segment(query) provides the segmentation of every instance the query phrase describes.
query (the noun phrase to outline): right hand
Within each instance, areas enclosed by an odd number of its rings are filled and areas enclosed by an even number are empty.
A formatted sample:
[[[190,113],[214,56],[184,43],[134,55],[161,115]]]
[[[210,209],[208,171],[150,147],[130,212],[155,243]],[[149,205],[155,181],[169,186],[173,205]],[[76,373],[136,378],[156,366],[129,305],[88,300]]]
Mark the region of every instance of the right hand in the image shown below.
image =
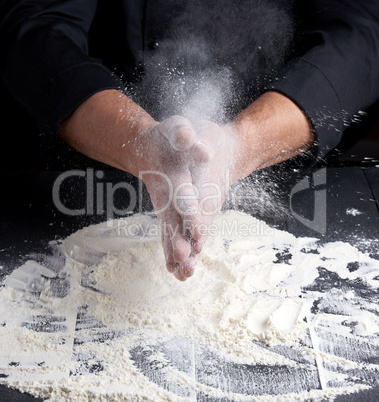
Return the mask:
[[[208,159],[208,150],[198,142],[196,133],[191,123],[182,116],[173,116],[160,123],[153,124],[136,138],[134,142],[134,158],[138,160],[137,165],[138,175],[144,182],[151,198],[154,208],[161,223],[162,235],[162,242],[166,260],[167,269],[178,279],[183,281],[193,274],[195,265],[200,251],[192,246],[195,238],[199,241],[201,237],[196,231],[198,227],[198,195],[193,183],[191,171],[193,160],[202,161]]]

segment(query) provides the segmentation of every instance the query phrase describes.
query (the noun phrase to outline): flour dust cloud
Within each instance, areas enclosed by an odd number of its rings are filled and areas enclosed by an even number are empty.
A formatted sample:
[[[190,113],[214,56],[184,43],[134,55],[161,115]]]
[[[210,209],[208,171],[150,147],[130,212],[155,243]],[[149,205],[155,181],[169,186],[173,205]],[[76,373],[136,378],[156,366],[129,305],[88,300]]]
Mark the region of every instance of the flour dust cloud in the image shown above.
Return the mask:
[[[276,78],[292,50],[295,27],[293,13],[293,6],[290,2],[219,0],[204,1],[196,0],[187,4],[167,28],[164,36],[157,49],[144,51],[144,58],[141,63],[145,72],[141,83],[130,91],[159,121],[174,114],[183,115],[193,121],[208,119],[219,124],[225,122],[260,94],[264,87]]]

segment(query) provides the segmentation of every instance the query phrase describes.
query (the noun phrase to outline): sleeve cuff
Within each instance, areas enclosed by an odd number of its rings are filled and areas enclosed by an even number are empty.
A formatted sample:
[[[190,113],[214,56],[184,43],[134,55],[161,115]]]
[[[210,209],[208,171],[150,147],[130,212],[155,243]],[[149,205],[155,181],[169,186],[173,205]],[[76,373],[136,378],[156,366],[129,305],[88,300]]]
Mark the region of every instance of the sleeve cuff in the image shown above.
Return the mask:
[[[73,66],[65,70],[50,80],[48,87],[44,92],[43,98],[41,104],[46,105],[39,118],[40,124],[42,129],[54,130],[67,118],[71,115],[80,104],[96,93],[104,90],[111,89],[124,90],[124,86],[122,80],[116,75],[102,65],[97,63],[81,63]]]
[[[313,153],[317,159],[321,159],[340,142],[344,126],[344,118],[340,101],[332,85],[326,77],[316,66],[301,58],[292,61],[285,72],[283,78],[275,82],[267,89],[277,91],[288,97],[299,106],[308,117],[313,125],[315,138],[315,145]]]

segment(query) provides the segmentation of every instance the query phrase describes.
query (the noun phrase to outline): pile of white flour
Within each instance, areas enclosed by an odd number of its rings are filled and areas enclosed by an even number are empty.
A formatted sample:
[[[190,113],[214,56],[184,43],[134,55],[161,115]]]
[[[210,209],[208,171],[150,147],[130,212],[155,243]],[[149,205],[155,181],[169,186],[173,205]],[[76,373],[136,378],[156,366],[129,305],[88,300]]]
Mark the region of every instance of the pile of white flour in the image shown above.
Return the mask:
[[[322,245],[315,239],[297,238],[288,233],[271,228],[261,221],[236,211],[228,211],[218,216],[193,276],[182,284],[166,271],[157,220],[151,215],[140,215],[88,227],[71,236],[58,246],[65,259],[64,264],[57,264],[52,257],[43,263],[31,260],[5,278],[0,293],[0,383],[55,401],[115,401],[158,400],[177,401],[219,399],[233,401],[256,401],[325,399],[378,385],[379,355],[379,307],[376,302],[379,282],[379,263],[348,244],[339,242]],[[56,260],[62,260],[62,255],[56,254]]]

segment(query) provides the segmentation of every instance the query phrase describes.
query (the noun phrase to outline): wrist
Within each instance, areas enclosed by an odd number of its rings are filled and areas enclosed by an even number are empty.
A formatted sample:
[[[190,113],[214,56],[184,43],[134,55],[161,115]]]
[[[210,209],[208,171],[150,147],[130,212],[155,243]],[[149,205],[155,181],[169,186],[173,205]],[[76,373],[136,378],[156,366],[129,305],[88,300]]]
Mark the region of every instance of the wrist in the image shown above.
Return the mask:
[[[248,107],[229,124],[236,141],[236,175],[242,178],[257,170],[280,162],[293,157],[310,148],[313,144],[314,139],[312,126],[308,118],[294,102],[282,94],[275,92],[267,92]]]
[[[233,144],[233,161],[231,173],[231,182],[233,183],[245,177],[246,177],[259,168],[260,162],[259,142],[258,139],[259,137],[257,123],[250,115],[245,114],[239,116],[228,124],[227,128],[232,138]]]
[[[153,127],[160,124],[145,112],[143,113],[139,113],[130,121],[123,122],[120,128],[121,133],[120,134],[121,142],[120,153],[118,157],[121,168],[123,170],[133,174],[134,176],[139,177],[140,172],[143,171],[150,170],[151,166],[146,164],[151,159],[147,157],[151,152],[150,148],[153,144],[153,139],[149,137]]]

